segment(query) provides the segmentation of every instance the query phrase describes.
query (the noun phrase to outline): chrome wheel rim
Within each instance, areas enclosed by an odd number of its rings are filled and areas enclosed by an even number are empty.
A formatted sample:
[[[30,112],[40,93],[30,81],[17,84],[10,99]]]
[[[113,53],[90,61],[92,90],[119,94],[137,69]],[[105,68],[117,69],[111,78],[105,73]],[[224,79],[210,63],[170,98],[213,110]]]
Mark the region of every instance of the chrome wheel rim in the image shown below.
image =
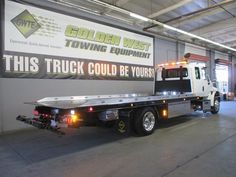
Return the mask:
[[[155,123],[155,117],[153,113],[151,112],[146,112],[143,117],[143,126],[146,131],[152,131],[154,127]]]
[[[214,104],[215,110],[215,111],[219,111],[220,107],[220,104],[218,100],[215,100]]]

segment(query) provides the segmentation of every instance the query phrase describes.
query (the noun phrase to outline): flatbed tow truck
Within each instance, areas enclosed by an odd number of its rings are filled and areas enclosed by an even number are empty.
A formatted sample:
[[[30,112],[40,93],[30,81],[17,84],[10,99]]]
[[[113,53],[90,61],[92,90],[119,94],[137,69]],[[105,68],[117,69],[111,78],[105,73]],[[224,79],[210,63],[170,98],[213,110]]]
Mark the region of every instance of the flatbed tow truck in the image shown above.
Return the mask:
[[[19,115],[16,119],[39,128],[44,129],[63,134],[63,127],[70,127],[77,128],[81,126],[92,125],[97,125],[103,123],[114,123],[116,129],[121,133],[126,133],[134,130],[138,135],[143,136],[152,134],[157,126],[160,119],[166,119],[188,114],[194,111],[210,112],[214,114],[218,113],[220,106],[220,95],[206,74],[206,68],[203,64],[194,62],[189,62],[185,61],[167,63],[159,65],[155,71],[154,88],[154,92],[152,95],[144,94],[129,94],[107,95],[76,96],[56,97],[46,97],[35,102],[27,103],[35,106],[34,115],[31,119],[21,115]]]

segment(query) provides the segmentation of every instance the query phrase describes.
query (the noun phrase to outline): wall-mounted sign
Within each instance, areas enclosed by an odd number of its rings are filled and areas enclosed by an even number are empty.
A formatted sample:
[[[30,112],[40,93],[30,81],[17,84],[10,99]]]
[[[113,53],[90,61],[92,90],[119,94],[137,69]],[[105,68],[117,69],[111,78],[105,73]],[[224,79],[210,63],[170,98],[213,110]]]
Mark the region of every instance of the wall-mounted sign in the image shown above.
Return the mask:
[[[5,3],[5,26],[3,60],[2,64],[3,72],[3,77],[50,78],[97,79],[140,80],[152,80],[154,76],[153,63],[153,38],[151,37],[116,28],[85,20],[46,10],[6,0]]]

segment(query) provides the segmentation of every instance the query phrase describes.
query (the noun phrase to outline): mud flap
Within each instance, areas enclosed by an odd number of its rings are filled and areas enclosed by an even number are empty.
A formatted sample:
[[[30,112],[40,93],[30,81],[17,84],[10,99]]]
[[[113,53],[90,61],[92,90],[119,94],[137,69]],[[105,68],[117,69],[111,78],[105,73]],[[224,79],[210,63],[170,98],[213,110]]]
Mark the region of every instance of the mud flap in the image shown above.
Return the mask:
[[[120,116],[118,120],[117,119],[114,127],[116,132],[123,135],[130,135],[132,129],[131,125],[131,121],[129,117],[125,116]]]

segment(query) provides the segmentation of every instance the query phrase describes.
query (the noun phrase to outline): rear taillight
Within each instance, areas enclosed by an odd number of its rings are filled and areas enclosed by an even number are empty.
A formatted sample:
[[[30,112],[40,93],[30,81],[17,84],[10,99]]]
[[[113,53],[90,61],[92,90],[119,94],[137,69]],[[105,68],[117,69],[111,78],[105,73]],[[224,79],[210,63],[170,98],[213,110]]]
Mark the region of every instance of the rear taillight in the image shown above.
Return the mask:
[[[93,112],[94,111],[93,107],[89,107],[88,110],[88,112]]]
[[[49,114],[41,114],[41,117],[47,119],[45,118],[50,118],[53,117]]]
[[[36,110],[33,111],[34,116],[39,116],[39,112]]]
[[[73,125],[73,124],[72,120],[70,116],[69,117],[68,115],[66,120],[68,125]]]

